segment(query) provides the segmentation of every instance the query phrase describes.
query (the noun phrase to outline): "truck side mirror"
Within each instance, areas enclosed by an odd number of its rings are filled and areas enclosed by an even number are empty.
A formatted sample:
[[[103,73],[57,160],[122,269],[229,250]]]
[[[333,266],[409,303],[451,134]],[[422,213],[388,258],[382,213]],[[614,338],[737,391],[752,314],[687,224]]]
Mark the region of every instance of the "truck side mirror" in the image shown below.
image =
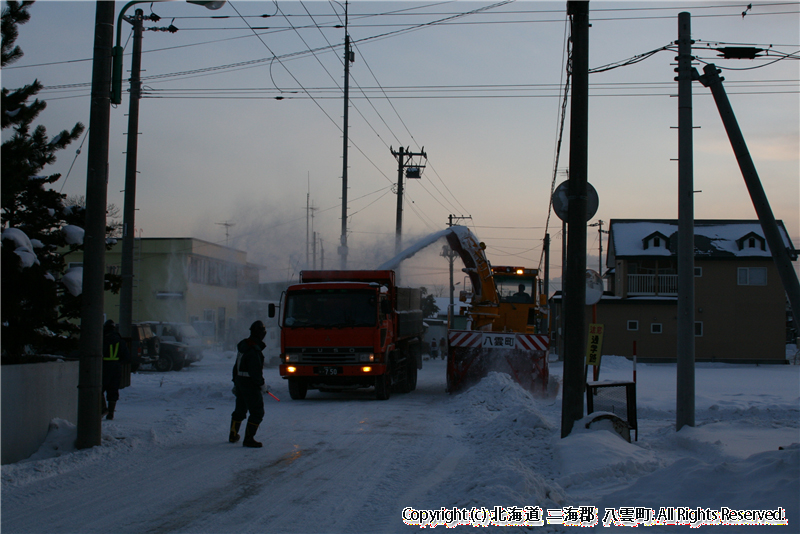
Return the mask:
[[[391,308],[390,304],[388,300],[381,300],[381,312],[383,315],[387,315],[391,313]]]
[[[276,311],[276,307],[274,303],[269,303],[268,308],[268,316],[271,318],[275,317]]]

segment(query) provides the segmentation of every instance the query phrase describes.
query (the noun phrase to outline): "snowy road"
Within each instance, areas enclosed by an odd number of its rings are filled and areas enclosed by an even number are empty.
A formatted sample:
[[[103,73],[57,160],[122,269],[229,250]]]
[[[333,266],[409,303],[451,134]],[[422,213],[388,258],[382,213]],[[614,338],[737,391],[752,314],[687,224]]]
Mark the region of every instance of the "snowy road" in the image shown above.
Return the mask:
[[[266,399],[267,416],[257,436],[265,448],[252,450],[226,441],[233,403],[230,376],[232,354],[207,352],[204,361],[178,372],[134,374],[132,387],[123,390],[115,421],[103,421],[103,446],[76,452],[74,424],[59,420],[38,452],[26,461],[2,466],[2,533],[373,533],[416,532],[420,528],[403,523],[402,509],[427,510],[538,506],[545,514],[571,507],[596,507],[595,529],[602,530],[609,511],[634,506],[659,512],[665,507],[786,510],[788,526],[709,526],[712,533],[796,532],[800,518],[800,366],[763,366],[704,364],[697,367],[697,427],[674,431],[675,364],[640,365],[638,375],[639,442],[629,443],[610,431],[575,429],[567,439],[560,439],[560,399],[534,399],[507,376],[494,373],[461,395],[446,395],[444,361],[425,361],[416,391],[377,402],[371,390],[342,394],[310,392],[305,401],[291,401],[285,383],[273,368],[265,371],[267,381],[282,402]],[[604,357],[602,379],[628,380],[632,364],[620,357]],[[581,527],[548,523],[538,526],[503,529],[507,532],[574,532]],[[647,533],[689,532],[691,527],[655,523],[645,526]],[[562,366],[554,362],[550,371],[557,380]],[[611,526],[611,530],[629,531],[630,526]]]
[[[19,497],[5,485],[2,506],[3,532],[388,532],[408,530],[399,517],[404,506],[418,506],[465,464],[473,464],[472,451],[462,443],[445,387],[444,361],[425,362],[416,392],[377,402],[371,390],[340,394],[311,392],[305,401],[290,401],[285,384],[274,369],[266,370],[267,379],[282,402],[266,399],[267,415],[257,436],[265,445],[258,451],[227,442],[227,429],[233,405],[229,379],[230,360],[219,356],[177,373],[160,374],[147,372],[134,375],[132,388],[123,390],[116,421],[102,423],[112,445],[75,453],[72,461],[45,472]]]

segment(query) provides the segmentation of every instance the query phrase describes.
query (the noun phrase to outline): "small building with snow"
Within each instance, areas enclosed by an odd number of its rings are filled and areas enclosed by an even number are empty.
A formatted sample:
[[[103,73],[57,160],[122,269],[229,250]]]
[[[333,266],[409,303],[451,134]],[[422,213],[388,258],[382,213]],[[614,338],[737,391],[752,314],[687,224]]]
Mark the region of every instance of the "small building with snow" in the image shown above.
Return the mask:
[[[694,224],[695,350],[696,361],[751,362],[783,362],[785,358],[786,295],[759,222],[755,220],[696,220]],[[597,322],[604,325],[603,354],[632,356],[635,341],[638,359],[646,361],[675,361],[677,353],[677,306],[678,286],[677,263],[677,220],[611,219],[609,228],[605,278],[607,282],[606,293],[596,307]],[[781,234],[793,260],[798,257],[783,223],[778,221]],[[591,319],[591,307],[587,307],[587,317]],[[560,303],[558,298],[555,303],[559,313]]]
[[[139,238],[134,240],[134,278],[132,316],[134,322],[147,321],[163,321],[193,323],[200,321],[214,325],[215,334],[218,339],[225,334],[233,319],[237,318],[239,301],[258,293],[258,266],[248,263],[246,252],[195,238]],[[107,272],[121,275],[121,256],[122,242],[118,241],[106,254],[105,263]],[[119,295],[105,292],[104,311],[107,317],[119,321]],[[81,253],[70,256],[71,263],[79,265],[82,260]]]

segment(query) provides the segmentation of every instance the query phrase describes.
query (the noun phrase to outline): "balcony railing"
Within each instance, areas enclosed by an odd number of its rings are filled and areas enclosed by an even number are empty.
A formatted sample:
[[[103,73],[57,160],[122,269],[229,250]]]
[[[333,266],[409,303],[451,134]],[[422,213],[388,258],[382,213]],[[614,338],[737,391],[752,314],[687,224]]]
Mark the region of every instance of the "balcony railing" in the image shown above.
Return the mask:
[[[630,274],[628,277],[628,284],[627,293],[629,296],[644,295],[653,296],[651,295],[664,296],[677,296],[678,292],[678,275],[674,274],[654,275],[638,275]]]

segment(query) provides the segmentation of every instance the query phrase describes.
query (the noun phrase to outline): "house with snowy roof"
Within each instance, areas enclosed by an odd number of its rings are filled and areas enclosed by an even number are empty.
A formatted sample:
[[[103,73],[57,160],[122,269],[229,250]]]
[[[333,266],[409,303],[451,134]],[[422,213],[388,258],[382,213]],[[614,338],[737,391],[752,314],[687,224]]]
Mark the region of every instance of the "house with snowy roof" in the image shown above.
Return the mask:
[[[694,224],[695,352],[697,361],[748,362],[785,362],[786,295],[759,222],[755,220],[696,220]],[[615,219],[610,221],[606,263],[607,290],[596,309],[597,321],[605,326],[603,354],[632,356],[635,341],[638,359],[649,361],[671,361],[677,358],[677,304],[678,286],[677,263],[678,220]],[[778,221],[780,232],[793,260],[798,257],[783,223]]]

